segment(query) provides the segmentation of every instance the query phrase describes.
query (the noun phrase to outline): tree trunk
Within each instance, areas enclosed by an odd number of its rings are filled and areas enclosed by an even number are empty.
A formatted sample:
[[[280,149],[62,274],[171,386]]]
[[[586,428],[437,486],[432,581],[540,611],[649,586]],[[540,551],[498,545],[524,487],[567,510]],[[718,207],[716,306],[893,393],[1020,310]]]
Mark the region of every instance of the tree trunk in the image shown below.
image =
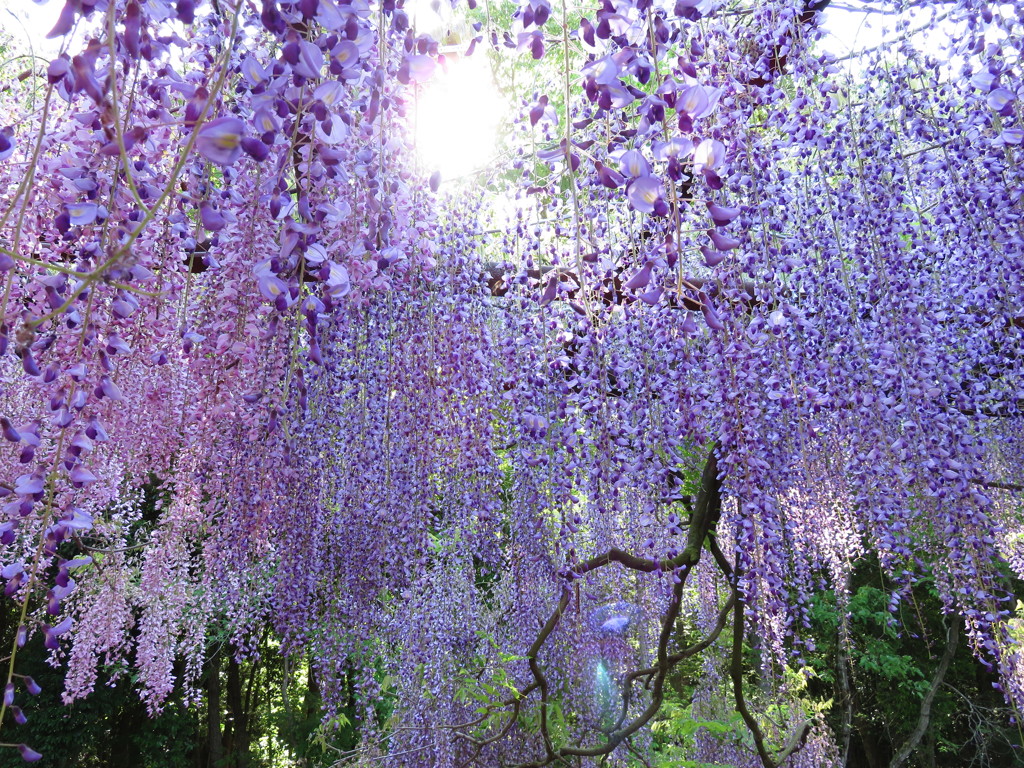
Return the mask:
[[[914,730],[897,752],[890,764],[890,768],[900,768],[919,745],[927,732],[931,724],[931,708],[935,697],[953,658],[957,647],[961,625],[959,615],[955,615],[952,620],[947,632],[947,639],[946,648],[937,668],[931,684],[922,701],[918,722]],[[935,760],[932,756],[932,765]]]
[[[110,719],[110,768],[136,768],[141,762],[141,753],[136,743],[132,738],[144,723],[145,716],[141,703],[129,700],[127,706],[118,708]]]
[[[879,747],[878,741],[874,734],[871,724],[867,722],[862,722],[856,728],[865,759],[867,764],[867,768],[881,768],[885,765],[885,761],[882,755],[882,751]],[[853,768],[852,764],[847,768]]]
[[[850,682],[850,658],[846,648],[850,637],[847,614],[843,610],[840,614],[840,621],[837,627],[837,679],[842,710],[842,716],[840,732],[840,741],[841,765],[845,766],[849,764],[849,757],[853,727],[854,705]],[[848,575],[844,587],[848,594],[850,589]]]
[[[205,768],[219,768],[224,758],[224,745],[220,719],[221,709],[220,653],[216,653],[206,664],[205,688],[207,697],[206,732],[206,758],[204,762]]]
[[[226,700],[231,724],[228,763],[231,768],[249,768],[251,763],[250,744],[250,736],[248,726],[248,714],[245,710],[240,670],[240,666],[233,652],[229,652],[228,659]]]
[[[314,661],[309,657],[307,669],[307,684],[303,704],[303,717],[308,720],[320,711],[321,707],[321,696],[318,679],[316,675]]]

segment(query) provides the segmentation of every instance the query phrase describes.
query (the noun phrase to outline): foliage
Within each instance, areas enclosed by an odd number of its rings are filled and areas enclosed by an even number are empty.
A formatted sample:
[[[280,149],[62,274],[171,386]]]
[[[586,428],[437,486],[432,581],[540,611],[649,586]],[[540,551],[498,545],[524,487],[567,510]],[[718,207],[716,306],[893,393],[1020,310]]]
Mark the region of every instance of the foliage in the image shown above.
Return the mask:
[[[815,674],[811,687],[819,695],[830,695],[836,703],[828,713],[834,732],[843,732],[843,701],[849,700],[852,735],[849,760],[852,764],[885,765],[917,724],[922,700],[934,678],[946,645],[949,617],[943,615],[941,601],[932,580],[923,576],[902,596],[894,612],[890,598],[895,585],[879,571],[876,564],[867,563],[855,575],[850,594],[841,611],[837,610],[834,593],[822,593],[810,610],[817,649],[810,662]],[[964,647],[958,647],[936,693],[926,739],[916,758],[918,765],[1016,765],[1020,735],[997,689],[997,678]],[[837,672],[839,664],[848,664],[850,679],[846,691]]]
[[[44,756],[39,765],[58,768],[192,768],[192,754],[199,730],[199,711],[187,707],[179,694],[175,694],[160,717],[150,718],[131,680],[124,673],[116,679],[105,671],[95,693],[66,707],[61,700],[64,673],[62,669],[51,667],[46,661],[47,652],[39,645],[31,644],[19,656],[19,672],[32,678],[43,689],[38,695],[20,697],[20,704],[29,722],[21,727],[21,737],[33,744]],[[0,766],[22,766],[23,760],[16,751],[0,751]],[[5,640],[11,642],[16,618],[9,607],[5,612]]]

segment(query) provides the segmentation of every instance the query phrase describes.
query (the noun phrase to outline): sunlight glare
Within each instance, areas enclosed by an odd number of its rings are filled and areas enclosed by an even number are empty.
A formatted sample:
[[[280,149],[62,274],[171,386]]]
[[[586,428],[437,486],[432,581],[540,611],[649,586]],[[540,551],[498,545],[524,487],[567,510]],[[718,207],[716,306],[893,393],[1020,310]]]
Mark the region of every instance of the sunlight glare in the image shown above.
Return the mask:
[[[46,35],[53,29],[56,24],[63,6],[60,2],[37,3],[30,0],[6,0],[0,7],[0,29],[11,36],[16,50],[32,51],[36,55],[47,57],[55,57],[61,49],[64,38],[47,39]]]
[[[418,93],[415,111],[415,138],[417,154],[428,172],[440,171],[443,180],[452,180],[485,167],[494,159],[497,151],[497,129],[508,107],[496,87],[485,54],[481,51],[474,56],[465,58],[448,57],[447,74],[438,66],[433,77]]]

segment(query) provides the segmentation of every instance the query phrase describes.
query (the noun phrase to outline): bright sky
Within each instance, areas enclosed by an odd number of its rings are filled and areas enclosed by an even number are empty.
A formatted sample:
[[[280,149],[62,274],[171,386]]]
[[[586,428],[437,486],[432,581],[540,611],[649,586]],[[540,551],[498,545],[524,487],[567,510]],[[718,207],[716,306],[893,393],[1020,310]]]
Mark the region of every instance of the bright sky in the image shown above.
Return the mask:
[[[417,154],[426,171],[440,171],[443,181],[452,181],[488,166],[497,153],[499,124],[509,115],[510,107],[506,99],[502,98],[494,82],[484,46],[479,46],[473,56],[465,57],[451,53],[447,54],[447,72],[438,66],[433,77],[419,88],[417,93],[414,130]],[[440,40],[452,23],[450,0],[407,0],[406,6],[417,32],[429,34]],[[468,38],[455,47],[464,50],[469,42]]]
[[[495,158],[498,142],[497,128],[510,109],[506,101],[497,91],[484,50],[480,49],[475,55],[449,61],[447,74],[438,67],[432,80],[424,84],[417,96],[415,116],[415,136],[417,153],[428,170],[440,170],[443,180],[453,180],[485,167]]]
[[[838,57],[876,47],[896,37],[895,30],[899,19],[910,19],[912,29],[926,26],[931,18],[931,10],[915,9],[899,16],[854,9],[869,6],[868,2],[856,2],[849,5],[838,3],[825,9],[823,28],[827,35],[823,43],[824,48]],[[937,56],[941,53],[941,45],[949,39],[950,26],[940,24],[937,30],[917,33],[910,38],[915,47]]]
[[[13,38],[20,48],[27,50],[31,47],[36,54],[48,57],[55,56],[59,51],[62,43],[61,39],[48,40],[44,37],[54,27],[63,7],[62,0],[44,0],[38,3],[31,0],[4,0],[0,6],[0,27]]]

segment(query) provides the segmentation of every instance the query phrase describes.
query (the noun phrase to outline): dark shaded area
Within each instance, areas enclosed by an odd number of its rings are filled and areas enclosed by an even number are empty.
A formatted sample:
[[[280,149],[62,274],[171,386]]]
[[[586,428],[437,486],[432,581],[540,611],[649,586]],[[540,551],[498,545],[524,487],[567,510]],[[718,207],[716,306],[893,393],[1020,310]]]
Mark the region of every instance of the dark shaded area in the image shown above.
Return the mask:
[[[187,706],[178,687],[158,716],[151,718],[138,694],[137,674],[132,670],[102,667],[92,695],[66,706],[61,700],[65,668],[51,668],[41,634],[35,634],[17,654],[17,675],[32,677],[43,691],[34,697],[27,692],[23,677],[16,677],[15,704],[23,710],[28,722],[19,726],[10,719],[4,724],[3,742],[27,744],[44,756],[35,765],[45,768],[259,768],[272,764],[284,752],[290,765],[316,765],[327,761],[324,747],[311,740],[321,723],[322,703],[318,682],[311,666],[282,658],[268,628],[255,641],[255,655],[240,660],[224,629],[213,627],[210,633],[200,684],[205,700],[201,706]],[[144,541],[157,524],[170,488],[153,476],[143,489],[145,497],[139,520],[129,533],[132,541]],[[0,644],[12,648],[19,615],[19,604],[6,600],[0,608]],[[328,749],[342,750],[354,747],[358,737],[350,724],[334,733]],[[21,768],[26,765],[17,750],[4,748],[0,750],[0,768]],[[84,554],[74,542],[63,542],[58,554],[69,559]],[[342,713],[354,722],[355,701]],[[185,670],[180,665],[173,671],[177,680],[183,679]],[[263,736],[272,747],[258,747]],[[94,551],[92,556],[102,559],[102,551]]]
[[[809,683],[809,692],[820,699],[834,699],[827,718],[841,746],[848,750],[846,765],[867,768],[890,768],[900,749],[907,759],[899,764],[913,768],[965,768],[969,766],[1024,767],[1020,730],[1013,723],[1013,714],[997,688],[997,675],[976,659],[964,637],[951,641],[953,634],[962,635],[963,627],[958,617],[946,616],[931,577],[917,581],[894,613],[890,609],[890,596],[901,588],[883,575],[877,563],[866,563],[855,572],[845,617],[837,608],[832,592],[822,593],[811,609],[812,631],[817,648],[807,661],[818,676]],[[1020,582],[1008,584],[1016,595],[1024,594]]]
[[[39,768],[259,768],[277,763],[283,752],[289,765],[317,765],[331,762],[326,751],[311,739],[321,723],[322,705],[318,680],[308,665],[290,666],[267,641],[269,633],[262,638],[259,659],[236,660],[233,648],[227,643],[210,645],[201,685],[207,701],[199,707],[188,707],[178,691],[166,702],[162,714],[151,718],[140,700],[131,670],[112,683],[112,669],[103,670],[92,695],[66,706],[61,701],[64,671],[48,666],[41,638],[34,636],[18,654],[18,674],[31,676],[43,690],[32,697],[18,678],[15,702],[29,719],[23,726],[10,721],[4,727],[4,741],[25,743],[44,755]],[[350,724],[335,732],[329,742],[334,751],[354,748],[358,737]],[[15,749],[0,749],[0,768],[22,768],[25,764]],[[11,643],[16,615],[12,608],[4,609],[1,642]],[[353,699],[345,714],[353,721],[356,707]],[[259,746],[264,736],[272,747]],[[185,670],[175,669],[176,677]]]

